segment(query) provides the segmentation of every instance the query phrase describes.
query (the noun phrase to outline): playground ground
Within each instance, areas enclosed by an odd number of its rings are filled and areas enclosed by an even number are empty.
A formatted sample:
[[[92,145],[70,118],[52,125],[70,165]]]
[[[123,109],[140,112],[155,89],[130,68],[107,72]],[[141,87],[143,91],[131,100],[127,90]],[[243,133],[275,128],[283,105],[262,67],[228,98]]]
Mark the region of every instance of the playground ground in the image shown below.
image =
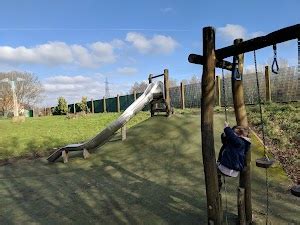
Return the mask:
[[[90,159],[84,160],[79,157],[71,158],[68,164],[61,163],[47,164],[44,158],[33,160],[21,160],[11,164],[0,167],[0,224],[152,224],[207,224],[206,217],[206,203],[205,188],[200,139],[200,125],[199,112],[191,113],[177,114],[169,118],[163,117],[150,118],[140,123],[128,130],[127,139],[122,142],[117,136],[92,155]],[[269,219],[272,224],[300,224],[300,204],[299,199],[289,194],[290,181],[279,166],[275,165],[269,172],[270,190],[270,206]],[[252,158],[252,182],[253,212],[255,224],[264,224],[264,216],[266,203],[265,170],[255,167],[255,158],[261,157],[262,148],[253,137]],[[228,216],[229,224],[233,224],[237,214],[236,205],[236,189],[238,180],[234,178],[227,178],[227,184]],[[220,148],[220,134],[223,128],[223,115],[217,114],[214,120],[216,149]],[[225,202],[223,191],[223,207]]]

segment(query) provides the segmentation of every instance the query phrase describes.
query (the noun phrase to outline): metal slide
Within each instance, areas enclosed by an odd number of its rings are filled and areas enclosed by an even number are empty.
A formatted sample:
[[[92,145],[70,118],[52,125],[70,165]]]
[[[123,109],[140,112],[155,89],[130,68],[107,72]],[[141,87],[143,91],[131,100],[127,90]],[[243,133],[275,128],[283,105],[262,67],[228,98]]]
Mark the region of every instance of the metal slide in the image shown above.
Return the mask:
[[[63,151],[79,151],[84,149],[89,150],[95,149],[101,146],[107,142],[114,134],[117,131],[122,127],[136,114],[144,108],[146,104],[150,103],[153,99],[159,97],[163,98],[164,89],[164,85],[160,80],[154,83],[150,83],[143,94],[126,109],[118,119],[114,121],[110,124],[103,130],[90,140],[83,143],[77,144],[71,144],[61,148],[52,153],[47,159],[50,162],[54,162],[61,156]]]

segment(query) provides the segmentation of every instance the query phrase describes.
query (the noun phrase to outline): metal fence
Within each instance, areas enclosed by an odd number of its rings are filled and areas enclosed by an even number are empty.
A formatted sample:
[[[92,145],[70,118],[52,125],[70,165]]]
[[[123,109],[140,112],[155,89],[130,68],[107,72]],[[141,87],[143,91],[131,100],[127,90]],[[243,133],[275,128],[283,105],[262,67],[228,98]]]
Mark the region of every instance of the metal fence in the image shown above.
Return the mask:
[[[271,96],[273,102],[283,102],[300,101],[300,76],[296,67],[281,68],[279,74],[270,74]],[[200,108],[201,104],[201,83],[194,83],[192,84],[184,84],[184,90],[185,108]],[[243,74],[243,83],[245,104],[256,104],[258,101],[258,96],[256,82],[256,77],[255,73]],[[171,107],[182,108],[181,97],[182,94],[180,86],[170,88]],[[136,100],[135,99],[133,94],[120,96],[119,97],[120,110],[123,111]],[[117,112],[118,106],[117,96],[105,99],[106,112]],[[231,76],[225,76],[225,89],[227,101],[229,105],[233,104],[231,84]],[[266,94],[265,75],[260,71],[258,75],[260,87],[260,94],[263,102],[266,98]],[[94,107],[94,112],[97,113],[104,112],[104,102],[103,98],[98,100],[93,100]],[[69,112],[74,113],[74,104],[69,104]],[[91,112],[92,106],[92,100],[87,102],[88,107]],[[76,113],[80,111],[79,104],[75,104]],[[149,110],[149,106],[145,106],[144,111]],[[142,94],[137,92],[136,96],[137,98]],[[222,79],[220,85],[222,88]],[[222,89],[220,94],[222,95]],[[223,97],[220,99],[223,100]]]

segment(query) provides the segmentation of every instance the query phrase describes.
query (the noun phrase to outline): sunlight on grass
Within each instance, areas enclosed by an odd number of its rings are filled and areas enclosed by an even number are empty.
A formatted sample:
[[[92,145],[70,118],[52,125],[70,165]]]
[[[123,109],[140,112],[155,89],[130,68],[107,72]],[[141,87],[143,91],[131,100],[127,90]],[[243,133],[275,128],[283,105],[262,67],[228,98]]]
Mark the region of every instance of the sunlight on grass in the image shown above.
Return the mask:
[[[7,159],[11,157],[43,155],[53,148],[72,143],[77,143],[82,142],[94,136],[111,122],[119,117],[121,113],[106,113],[104,114],[91,114],[86,116],[82,116],[74,119],[67,119],[66,116],[50,116],[46,117],[26,118],[25,123],[14,123],[10,120],[0,120],[0,126],[1,135],[0,138],[0,160]],[[140,112],[129,122],[128,127],[130,127],[148,118],[150,113],[144,112]]]

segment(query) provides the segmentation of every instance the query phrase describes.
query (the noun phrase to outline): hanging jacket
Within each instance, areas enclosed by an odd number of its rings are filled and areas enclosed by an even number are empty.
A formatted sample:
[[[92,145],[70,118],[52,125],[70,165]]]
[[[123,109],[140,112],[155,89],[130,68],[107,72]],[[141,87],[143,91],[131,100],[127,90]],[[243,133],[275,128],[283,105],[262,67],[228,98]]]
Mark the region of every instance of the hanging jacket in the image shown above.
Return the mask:
[[[224,128],[224,132],[226,136],[226,144],[224,145],[224,149],[221,156],[220,163],[224,166],[230,169],[237,171],[242,171],[245,165],[245,156],[247,152],[250,148],[251,143],[249,138],[237,136],[233,130],[229,127]]]

